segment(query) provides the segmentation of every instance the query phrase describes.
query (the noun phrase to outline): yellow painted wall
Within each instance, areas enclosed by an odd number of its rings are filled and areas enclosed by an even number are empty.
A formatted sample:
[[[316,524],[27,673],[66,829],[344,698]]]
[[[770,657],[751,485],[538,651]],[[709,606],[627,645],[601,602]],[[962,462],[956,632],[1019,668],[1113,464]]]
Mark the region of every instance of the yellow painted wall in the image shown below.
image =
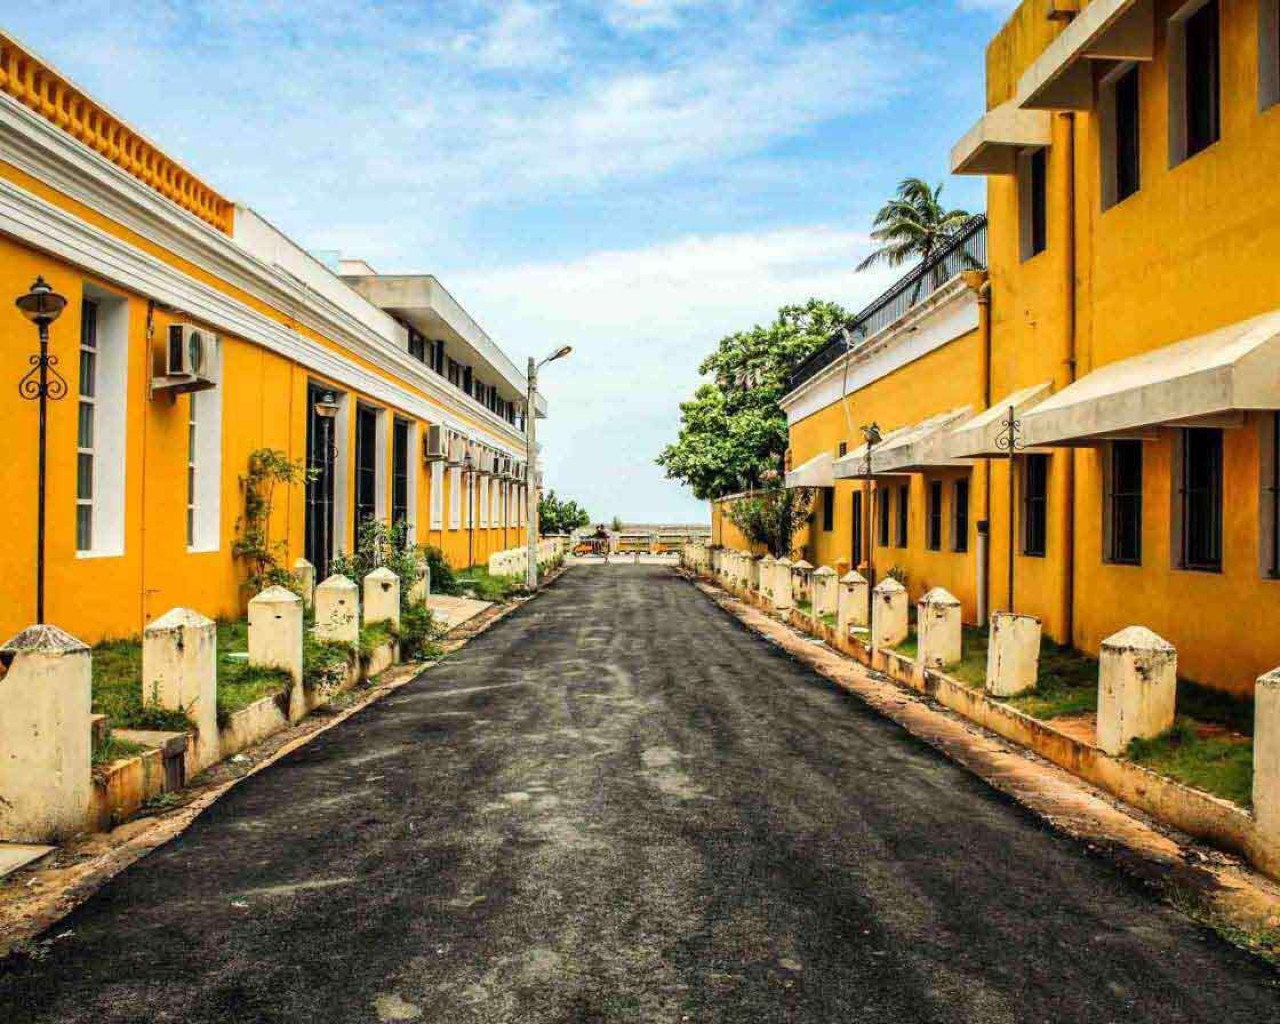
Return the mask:
[[[244,501],[240,480],[253,449],[270,446],[301,460],[305,456],[307,383],[324,379],[292,361],[242,339],[221,333],[222,467],[219,550],[192,554],[186,547],[186,478],[188,397],[151,399],[146,298],[119,290],[49,256],[0,237],[0,294],[21,295],[40,274],[69,299],[66,311],[51,329],[51,349],[70,385],[67,398],[49,405],[46,585],[46,618],[86,641],[133,634],[174,606],[183,605],[214,617],[240,614],[249,595],[242,586],[243,568],[230,555]],[[75,550],[77,375],[79,363],[80,302],[86,281],[128,300],[128,359],[125,440],[124,554],[117,556],[78,557]],[[35,620],[37,407],[17,397],[16,379],[38,347],[36,332],[9,301],[0,302],[0,337],[16,386],[0,391],[0,415],[7,428],[9,457],[0,464],[0,486],[7,497],[6,543],[0,547],[0,636],[9,637]],[[468,562],[469,530],[429,531],[429,470],[415,450],[409,457],[419,473],[416,516],[420,543],[439,544],[456,567]],[[301,487],[277,490],[273,536],[286,542],[286,566],[303,553],[304,498]],[[484,563],[490,553],[521,543],[522,530],[475,527],[475,563]],[[161,345],[170,316],[156,312],[154,344]],[[350,418],[348,482],[354,479],[354,417]],[[345,549],[352,547],[352,516],[348,513]],[[382,406],[346,388],[336,387],[355,399]]]

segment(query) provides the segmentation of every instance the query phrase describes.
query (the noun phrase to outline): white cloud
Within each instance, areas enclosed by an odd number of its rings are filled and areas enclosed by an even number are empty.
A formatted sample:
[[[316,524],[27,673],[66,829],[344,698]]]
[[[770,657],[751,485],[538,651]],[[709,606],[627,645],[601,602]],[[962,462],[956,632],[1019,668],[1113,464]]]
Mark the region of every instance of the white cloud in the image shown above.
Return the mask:
[[[698,382],[697,367],[722,335],[772,319],[779,306],[816,297],[836,299],[854,310],[888,286],[896,272],[854,273],[853,268],[868,248],[865,235],[830,226],[807,226],[769,232],[691,236],[669,243],[628,250],[601,251],[576,260],[522,264],[482,273],[451,275],[451,288],[462,304],[500,340],[519,339],[518,363],[567,342],[575,346],[572,358],[547,369],[542,382],[551,414],[540,430],[547,443],[547,483],[583,502],[595,518],[625,517],[648,520],[706,519],[706,508],[676,483],[667,481],[653,459],[677,434],[680,402],[690,397]]]

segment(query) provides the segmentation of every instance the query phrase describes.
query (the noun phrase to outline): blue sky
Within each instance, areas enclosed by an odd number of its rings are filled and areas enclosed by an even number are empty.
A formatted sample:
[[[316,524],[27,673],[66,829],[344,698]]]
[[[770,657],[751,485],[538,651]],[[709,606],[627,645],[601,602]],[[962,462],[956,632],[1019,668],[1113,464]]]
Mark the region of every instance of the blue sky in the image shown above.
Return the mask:
[[[678,428],[678,405],[697,385],[697,364],[723,334],[769,319],[779,305],[816,295],[857,307],[884,287],[892,275],[855,273],[873,211],[904,175],[943,179],[950,147],[981,112],[983,49],[1015,0],[850,0],[844,3],[726,0],[544,0],[354,3],[349,0],[135,0],[60,0],[6,11],[4,25],[223,192],[258,210],[304,245],[366,259],[381,272],[433,272],[518,363],[568,341],[576,353],[543,376],[552,417],[542,425],[549,485],[583,502],[597,519],[702,521],[708,511],[652,462]],[[953,204],[982,209],[981,179],[949,179]]]

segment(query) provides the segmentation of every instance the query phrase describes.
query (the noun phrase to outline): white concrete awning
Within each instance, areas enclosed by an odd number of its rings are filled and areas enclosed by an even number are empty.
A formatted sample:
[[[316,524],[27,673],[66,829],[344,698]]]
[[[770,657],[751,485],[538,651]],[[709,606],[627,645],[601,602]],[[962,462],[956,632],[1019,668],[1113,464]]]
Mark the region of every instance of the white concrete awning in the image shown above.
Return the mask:
[[[1009,101],[984,115],[953,148],[951,154],[951,170],[954,175],[1010,175],[1016,172],[1018,154],[1024,149],[1049,146],[1051,142],[1051,115],[1048,111],[1020,109],[1014,101]]]
[[[1022,108],[1050,110],[1088,110],[1094,102],[1093,60],[1127,60],[1150,61],[1154,57],[1154,0],[1093,0],[1068,23],[1066,28],[1051,42],[1020,78],[1016,98],[1017,105]]]
[[[1159,426],[1238,425],[1247,410],[1280,410],[1280,311],[1265,315],[1104,366],[1090,373],[1021,416],[1024,442],[1030,446],[1068,446]]]
[[[817,488],[834,486],[833,455],[827,450],[786,474],[786,488]]]
[[[1052,382],[1044,382],[1015,392],[1002,398],[986,410],[956,426],[941,442],[943,451],[950,457],[959,459],[997,456],[1005,454],[996,443],[1012,407],[1016,419],[1049,396],[1052,390]]]
[[[925,420],[891,439],[885,439],[875,455],[876,466],[885,473],[906,473],[938,468],[951,468],[970,465],[968,461],[948,458],[943,448],[947,436],[952,428],[970,417],[973,408],[967,406],[936,415]]]
[[[866,474],[866,464],[867,444],[863,444],[834,462],[834,475],[836,479],[860,479]],[[908,425],[885,432],[872,457],[872,476],[890,475],[881,471],[881,460],[880,453],[888,443],[912,428]]]

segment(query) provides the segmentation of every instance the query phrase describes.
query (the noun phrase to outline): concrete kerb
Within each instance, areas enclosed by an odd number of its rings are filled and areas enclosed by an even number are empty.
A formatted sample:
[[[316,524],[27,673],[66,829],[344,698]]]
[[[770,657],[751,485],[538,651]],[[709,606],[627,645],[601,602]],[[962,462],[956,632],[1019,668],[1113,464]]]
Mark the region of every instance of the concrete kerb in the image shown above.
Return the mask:
[[[46,931],[96,892],[100,887],[144,857],[181,835],[200,815],[240,783],[266,769],[429,671],[437,662],[397,664],[371,685],[367,694],[335,714],[308,718],[293,727],[294,734],[277,733],[266,742],[280,744],[242,773],[187,790],[192,799],[178,808],[120,826],[112,835],[120,835],[119,841],[104,852],[82,855],[74,843],[7,877],[11,884],[0,895],[0,960],[17,945]],[[519,599],[485,617],[462,624],[445,639],[446,656],[463,647],[538,596],[530,595]],[[562,569],[548,575],[541,583],[540,592],[553,584],[568,570]],[[93,848],[102,846],[103,836],[85,836],[81,841]],[[21,884],[39,878],[41,885]],[[222,762],[227,771],[234,770],[227,762]]]
[[[1082,741],[935,670],[918,670],[913,660],[886,649],[877,649],[851,638],[842,639],[838,631],[789,609],[775,612],[767,601],[748,594],[744,603],[756,605],[764,619],[778,626],[768,634],[775,639],[806,632],[824,641],[824,646],[797,640],[786,648],[809,662],[819,657],[818,651],[848,666],[850,658],[872,671],[885,674],[896,692],[904,688],[919,692],[977,726],[1037,754],[1077,780],[1092,785],[1134,809],[1195,838],[1244,857],[1260,872],[1280,880],[1280,835],[1265,834],[1252,814],[1237,805],[1184,785]],[[816,670],[843,685],[848,671],[815,665]],[[719,600],[715,590],[700,584],[709,595]],[[1280,913],[1280,890],[1276,890],[1277,909]],[[897,720],[897,715],[891,710],[884,712]],[[727,609],[744,619],[731,605]]]

